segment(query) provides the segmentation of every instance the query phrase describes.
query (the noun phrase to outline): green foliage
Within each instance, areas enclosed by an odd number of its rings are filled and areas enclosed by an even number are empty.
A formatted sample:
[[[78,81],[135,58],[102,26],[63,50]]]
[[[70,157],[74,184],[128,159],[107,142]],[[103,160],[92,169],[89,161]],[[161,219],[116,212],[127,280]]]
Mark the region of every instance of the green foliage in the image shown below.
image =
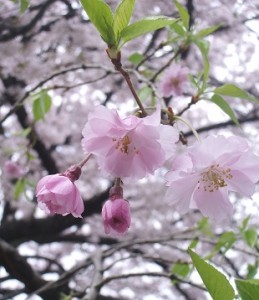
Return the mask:
[[[243,237],[246,243],[252,248],[255,246],[257,239],[257,233],[255,229],[254,228],[250,228],[246,230],[243,233]]]
[[[233,300],[235,295],[233,287],[230,284],[226,277],[214,267],[206,262],[194,252],[190,249],[188,251],[191,257],[192,261],[208,291],[214,300]]]
[[[47,112],[50,110],[51,106],[52,103],[51,98],[48,94],[46,90],[41,90],[40,92],[34,95],[33,108],[33,113],[34,119],[36,122],[44,118]]]
[[[26,179],[24,178],[20,178],[16,183],[14,187],[14,199],[17,200],[21,194],[23,194],[25,191],[26,183]]]
[[[258,102],[258,100],[254,97],[242,89],[237,86],[233,84],[225,84],[221,86],[214,89],[214,93],[217,94],[233,97],[235,97],[248,100],[251,101]]]
[[[231,248],[236,241],[237,240],[236,235],[231,231],[227,231],[229,232],[224,232],[219,238],[211,253],[206,257],[208,259],[212,257],[220,251],[224,254]]]
[[[129,61],[135,65],[138,65],[144,58],[145,57],[141,54],[137,52],[133,53],[128,59]]]
[[[222,25],[220,24],[216,25],[215,25],[201,30],[194,35],[198,38],[203,38],[211,34],[219,29]]]
[[[234,111],[232,109],[229,104],[225,101],[223,97],[222,97],[218,94],[214,94],[212,98],[211,97],[211,101],[217,105],[223,112],[225,112],[236,125],[239,125],[239,123]]]
[[[244,280],[236,279],[235,281],[238,292],[242,300],[257,300],[259,297],[259,280]]]
[[[172,268],[172,274],[179,276],[184,278],[187,277],[190,272],[191,268],[189,264],[185,263],[175,263]]]
[[[121,46],[125,44],[127,42],[134,39],[147,33],[164,27],[171,24],[176,21],[175,19],[163,16],[154,16],[152,17],[147,17],[135,22],[135,23],[129,25],[125,28],[122,30],[121,34],[122,44]]]
[[[257,261],[253,264],[249,264],[247,267],[247,273],[246,277],[249,279],[253,279],[257,273],[258,269],[258,260],[255,260]]]
[[[80,0],[81,3],[89,18],[99,32],[103,40],[110,46],[112,46],[116,44],[116,40],[115,35],[113,28],[113,14],[108,4],[101,0]]]
[[[141,101],[144,102],[142,101],[147,101],[152,95],[153,92],[151,88],[147,86],[146,86],[142,88],[141,88],[138,93],[138,95]]]
[[[148,17],[138,21],[130,25],[128,25],[134,9],[135,0],[122,0],[115,11],[114,15],[109,5],[102,0],[80,0],[83,7],[89,18],[100,34],[103,39],[107,44],[109,48],[114,48],[117,50],[123,46],[127,42],[151,31],[156,30],[171,24],[176,20],[164,16]]]
[[[189,20],[190,18],[188,12],[185,7],[180,4],[177,0],[174,0],[174,2],[178,11],[183,24],[183,25],[188,32],[189,26]]]
[[[113,27],[113,29],[117,37],[119,37],[122,30],[128,25],[133,12],[134,7],[135,3],[135,0],[123,0],[118,6],[114,14]]]
[[[29,5],[29,0],[20,0],[20,12],[23,13],[26,11]]]

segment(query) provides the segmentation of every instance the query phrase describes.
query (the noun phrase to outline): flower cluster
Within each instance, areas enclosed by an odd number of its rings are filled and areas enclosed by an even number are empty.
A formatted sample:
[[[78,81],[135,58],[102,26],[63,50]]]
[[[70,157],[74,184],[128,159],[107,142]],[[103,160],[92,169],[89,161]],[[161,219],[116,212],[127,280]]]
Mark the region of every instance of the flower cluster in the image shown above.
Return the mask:
[[[131,222],[129,202],[123,198],[123,193],[120,184],[122,178],[141,178],[152,173],[163,165],[168,158],[173,156],[172,161],[172,167],[165,177],[168,187],[165,198],[170,203],[181,213],[185,213],[190,209],[199,209],[203,215],[219,222],[232,216],[232,205],[228,197],[229,191],[237,192],[247,197],[251,197],[254,191],[256,183],[259,179],[259,157],[253,154],[248,144],[244,138],[238,137],[210,136],[186,149],[182,154],[175,155],[176,143],[178,139],[178,131],[171,126],[161,125],[160,107],[157,108],[153,114],[143,118],[132,116],[121,118],[115,110],[111,110],[99,105],[89,116],[88,121],[83,130],[82,146],[85,153],[96,156],[101,171],[116,178],[115,185],[110,192],[110,199],[103,204],[102,215],[105,232],[109,234],[117,234],[121,235],[127,232]],[[79,177],[81,173],[81,168],[88,159],[84,163],[70,168],[62,174],[49,175],[41,179],[37,186],[37,195],[39,206],[49,213],[55,213],[65,215],[70,213],[76,217],[81,217],[84,209],[83,201],[74,183]]]

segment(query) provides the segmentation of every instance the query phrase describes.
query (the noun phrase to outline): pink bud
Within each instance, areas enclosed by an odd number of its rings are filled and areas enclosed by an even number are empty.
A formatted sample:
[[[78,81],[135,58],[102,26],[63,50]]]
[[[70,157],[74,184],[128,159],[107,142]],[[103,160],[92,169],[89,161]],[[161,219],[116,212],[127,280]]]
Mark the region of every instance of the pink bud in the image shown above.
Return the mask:
[[[16,179],[22,177],[20,176],[24,175],[24,171],[21,166],[14,162],[10,160],[7,160],[4,165],[4,171],[8,177]]]
[[[75,217],[81,217],[81,215],[84,210],[84,204],[76,185],[72,182],[70,178],[65,175],[59,174],[49,175],[42,178],[38,183],[36,189],[36,195],[39,207],[45,211],[45,213],[66,215],[70,213]]]
[[[116,198],[118,199],[110,200],[106,201],[102,209],[102,216],[104,225],[105,233],[108,234],[112,234],[116,235],[117,234],[122,235],[126,233],[130,225],[131,221],[130,213],[130,209],[128,201],[125,200],[120,198]]]

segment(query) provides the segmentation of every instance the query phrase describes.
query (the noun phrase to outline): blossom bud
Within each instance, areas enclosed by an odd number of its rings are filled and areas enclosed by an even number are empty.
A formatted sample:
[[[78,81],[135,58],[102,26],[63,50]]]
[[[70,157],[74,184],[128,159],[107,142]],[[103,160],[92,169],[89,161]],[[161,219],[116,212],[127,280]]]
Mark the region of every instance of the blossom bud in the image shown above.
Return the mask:
[[[119,198],[114,198],[116,199],[106,201],[102,209],[102,215],[105,232],[106,234],[121,235],[125,234],[127,231],[130,225],[131,221],[130,212],[130,208],[129,203],[125,199]]]
[[[45,213],[66,215],[70,213],[75,217],[80,217],[84,210],[84,204],[79,192],[74,182],[75,180],[79,178],[81,172],[80,167],[75,167],[71,167],[66,171],[62,174],[49,175],[42,178],[38,183],[36,189],[36,195],[39,207],[45,211]],[[80,169],[80,173],[78,169],[78,168]]]

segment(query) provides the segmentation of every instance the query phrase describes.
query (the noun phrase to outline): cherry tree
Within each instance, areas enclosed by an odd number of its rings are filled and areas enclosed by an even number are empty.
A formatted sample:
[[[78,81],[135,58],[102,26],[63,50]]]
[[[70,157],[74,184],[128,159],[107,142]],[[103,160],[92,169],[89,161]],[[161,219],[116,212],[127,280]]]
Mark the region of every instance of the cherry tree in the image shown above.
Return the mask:
[[[259,294],[258,271],[258,197],[259,166],[258,105],[259,101],[258,68],[258,25],[259,9],[257,1],[187,1],[83,0],[8,0],[0,2],[0,79],[1,104],[0,109],[1,166],[0,299],[82,299],[86,300],[173,299],[256,300]]]

